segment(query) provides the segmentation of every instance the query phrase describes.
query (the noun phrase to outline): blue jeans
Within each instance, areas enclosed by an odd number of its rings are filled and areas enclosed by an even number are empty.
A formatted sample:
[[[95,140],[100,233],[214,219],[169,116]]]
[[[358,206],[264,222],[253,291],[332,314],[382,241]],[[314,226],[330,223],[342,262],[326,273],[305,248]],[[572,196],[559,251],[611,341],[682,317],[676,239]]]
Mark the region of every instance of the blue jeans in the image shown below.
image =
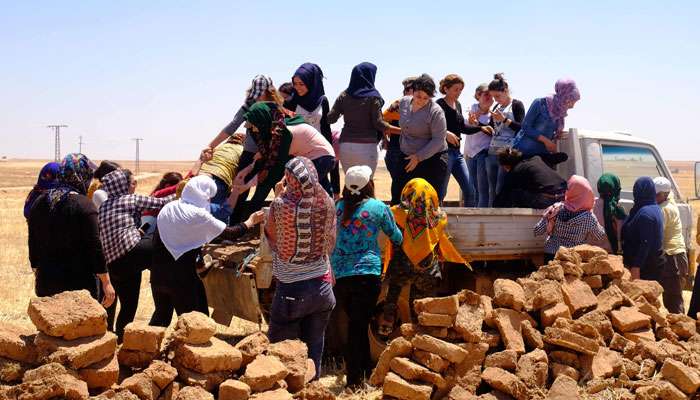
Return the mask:
[[[233,211],[228,202],[228,198],[230,194],[230,189],[223,180],[215,176],[212,176],[217,188],[216,194],[210,201],[210,213],[216,218],[228,224],[229,218]]]
[[[483,151],[468,159],[467,165],[475,190],[476,206],[482,208],[490,207],[488,205],[494,201],[490,198],[491,194],[487,170],[487,161],[488,155],[487,151]]]
[[[312,161],[317,172],[319,180],[319,184],[325,189],[329,196],[333,197],[333,192],[331,184],[329,178],[329,174],[335,165],[335,158],[329,155],[325,155],[313,160]]]
[[[488,155],[486,162],[487,170],[487,174],[489,182],[489,186],[491,195],[490,200],[489,207],[493,207],[493,203],[495,200],[496,196],[501,190],[503,186],[506,172],[500,165],[497,155]]]
[[[446,181],[442,189],[442,192],[440,198],[444,199],[446,195],[447,189],[449,182],[450,176],[454,176],[460,187],[465,207],[472,207],[476,204],[475,199],[475,191],[470,179],[471,176],[468,169],[466,162],[462,153],[459,148],[448,148],[447,170]]]
[[[307,345],[309,357],[314,361],[316,368],[316,378],[320,377],[325,331],[336,302],[331,284],[318,278],[286,284],[278,282],[271,308],[268,336],[272,343],[279,342],[285,340],[301,339]]]

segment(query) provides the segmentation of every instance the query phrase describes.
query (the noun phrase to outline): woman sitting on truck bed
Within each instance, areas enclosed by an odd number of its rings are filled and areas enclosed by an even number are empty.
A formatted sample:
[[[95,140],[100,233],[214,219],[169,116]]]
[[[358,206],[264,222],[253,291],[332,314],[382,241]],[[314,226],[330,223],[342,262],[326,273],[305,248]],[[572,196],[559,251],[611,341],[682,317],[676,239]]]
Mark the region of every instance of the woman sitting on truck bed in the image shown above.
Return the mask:
[[[536,236],[547,234],[544,251],[545,262],[552,261],[560,246],[572,247],[592,241],[601,241],[605,236],[605,232],[598,222],[592,211],[594,203],[594,195],[591,187],[587,179],[581,176],[573,175],[568,182],[564,202],[554,204],[548,208],[534,230]]]
[[[499,162],[506,172],[503,188],[497,195],[494,207],[508,207],[544,209],[563,199],[566,188],[566,182],[556,171],[552,169],[538,156],[523,160],[523,154],[518,150],[511,148],[507,148],[499,151]]]
[[[534,100],[524,118],[520,130],[516,136],[513,147],[522,152],[525,159],[538,155],[542,157],[547,164],[551,164],[550,159],[558,161],[564,155],[557,152],[556,142],[563,134],[565,118],[569,109],[573,108],[575,104],[580,98],[580,94],[574,81],[561,79],[555,83],[555,94]]]
[[[403,244],[387,246],[385,257],[385,271],[389,286],[379,329],[380,335],[387,336],[393,331],[397,317],[397,303],[403,285],[411,285],[409,305],[417,298],[434,296],[442,278],[441,262],[467,264],[450,241],[446,232],[447,216],[439,207],[438,192],[423,178],[414,178],[407,183],[402,192],[400,203],[391,208],[398,226],[402,230]]]

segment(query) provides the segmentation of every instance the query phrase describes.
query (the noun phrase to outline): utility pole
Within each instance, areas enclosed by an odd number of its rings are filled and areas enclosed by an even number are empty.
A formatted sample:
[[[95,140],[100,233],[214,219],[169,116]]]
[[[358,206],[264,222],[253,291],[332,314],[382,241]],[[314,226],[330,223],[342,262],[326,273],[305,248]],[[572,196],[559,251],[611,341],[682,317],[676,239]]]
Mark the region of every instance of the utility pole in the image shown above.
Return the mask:
[[[55,136],[55,161],[57,162],[59,161],[61,157],[60,144],[60,129],[68,127],[68,125],[60,124],[55,124],[53,125],[47,125],[47,128],[50,128],[54,130]]]
[[[140,168],[140,157],[139,152],[140,142],[143,141],[143,138],[132,138],[132,140],[134,140],[136,144],[135,151],[135,170],[134,174],[138,176]]]
[[[82,153],[82,148],[83,144],[87,144],[82,140],[83,136],[81,134],[79,137],[79,153],[83,154]]]

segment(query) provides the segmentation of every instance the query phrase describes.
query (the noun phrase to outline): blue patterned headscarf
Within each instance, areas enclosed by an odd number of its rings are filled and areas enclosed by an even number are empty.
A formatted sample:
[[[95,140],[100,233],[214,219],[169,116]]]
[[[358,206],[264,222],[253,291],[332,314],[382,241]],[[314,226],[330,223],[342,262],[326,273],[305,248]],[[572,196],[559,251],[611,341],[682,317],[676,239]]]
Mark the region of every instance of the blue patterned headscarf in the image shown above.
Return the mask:
[[[96,166],[88,157],[80,153],[72,153],[65,156],[61,163],[58,174],[58,185],[53,189],[48,192],[49,208],[51,211],[68,196],[69,193],[74,192],[85,196],[93,176]]]
[[[38,197],[46,191],[55,188],[58,182],[57,180],[60,164],[55,162],[49,162],[41,170],[35,185],[26,198],[24,208],[24,217],[28,219],[31,208]]]

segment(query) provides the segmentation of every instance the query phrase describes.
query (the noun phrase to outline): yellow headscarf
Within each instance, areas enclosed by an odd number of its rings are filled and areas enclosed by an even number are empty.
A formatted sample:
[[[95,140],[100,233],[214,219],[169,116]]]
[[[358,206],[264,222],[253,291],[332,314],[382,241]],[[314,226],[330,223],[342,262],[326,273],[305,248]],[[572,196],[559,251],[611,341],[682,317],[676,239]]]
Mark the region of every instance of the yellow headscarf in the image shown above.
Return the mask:
[[[425,179],[415,178],[408,182],[402,191],[400,204],[391,208],[397,224],[403,231],[403,237],[402,250],[415,266],[432,253],[437,244],[441,260],[455,263],[461,263],[469,266],[450,241],[445,230],[447,223],[447,216],[439,207],[439,201],[436,191]],[[385,269],[391,257],[391,246],[387,246],[388,250],[385,259]]]
[[[91,200],[96,190],[100,189],[101,185],[100,181],[94,178],[91,182],[87,192],[87,197]]]

